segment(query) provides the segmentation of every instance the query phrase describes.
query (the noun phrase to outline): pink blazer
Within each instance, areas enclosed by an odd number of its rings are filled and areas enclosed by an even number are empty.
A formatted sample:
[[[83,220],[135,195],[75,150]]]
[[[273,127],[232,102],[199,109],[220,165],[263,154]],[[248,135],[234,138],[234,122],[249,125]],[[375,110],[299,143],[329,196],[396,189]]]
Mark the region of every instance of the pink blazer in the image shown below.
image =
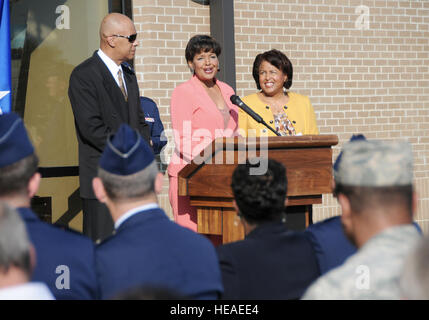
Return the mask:
[[[230,102],[230,96],[234,94],[233,89],[225,83],[218,80],[216,82],[230,111],[231,116],[227,128],[224,129],[224,118],[201,84],[197,77],[193,76],[191,79],[181,84],[175,88],[172,94],[170,106],[170,111],[172,127],[174,132],[175,150],[169,164],[168,169],[169,175],[177,177],[178,172],[216,138],[225,136],[228,137],[234,136],[238,127],[238,107],[234,105]]]

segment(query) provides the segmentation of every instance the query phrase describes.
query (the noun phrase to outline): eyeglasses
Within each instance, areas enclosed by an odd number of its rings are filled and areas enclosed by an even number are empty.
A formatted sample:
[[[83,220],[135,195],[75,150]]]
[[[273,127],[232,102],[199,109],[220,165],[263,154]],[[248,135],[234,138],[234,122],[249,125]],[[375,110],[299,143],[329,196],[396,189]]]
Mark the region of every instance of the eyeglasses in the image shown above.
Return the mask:
[[[112,36],[125,38],[129,40],[128,41],[131,43],[134,43],[137,37],[137,33],[135,34],[133,34],[129,36],[125,36],[117,34],[112,35]]]

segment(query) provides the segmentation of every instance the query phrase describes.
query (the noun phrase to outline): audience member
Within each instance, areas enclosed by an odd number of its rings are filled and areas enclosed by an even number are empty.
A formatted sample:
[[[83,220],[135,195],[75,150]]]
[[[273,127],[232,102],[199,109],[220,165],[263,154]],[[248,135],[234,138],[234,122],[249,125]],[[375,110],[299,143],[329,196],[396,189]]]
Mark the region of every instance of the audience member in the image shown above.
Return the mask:
[[[115,135],[108,138],[107,145],[100,160],[98,175],[93,182],[94,190],[98,199],[107,205],[115,222],[115,234],[97,247],[97,269],[100,280],[102,298],[110,298],[122,291],[137,286],[153,286],[166,288],[196,299],[216,299],[223,290],[220,272],[214,247],[206,238],[171,221],[157,203],[157,193],[161,192],[163,176],[158,171],[152,150],[136,131],[123,124]]]
[[[252,166],[248,163],[238,165],[233,174],[231,184],[234,196],[234,205],[244,226],[245,236],[244,240],[226,244],[218,247],[217,251],[221,268],[224,287],[223,299],[299,299],[305,290],[319,275],[316,258],[310,243],[302,232],[295,232],[287,230],[282,220],[285,210],[287,186],[286,170],[284,166],[276,161],[268,159],[267,171],[262,175],[253,175],[249,172]]]
[[[319,266],[320,273],[323,275],[330,270],[337,267],[343,263],[346,259],[357,251],[357,249],[347,238],[342,227],[341,219],[339,216],[333,217],[309,226],[305,231],[305,233],[309,238],[312,244],[316,254]],[[341,151],[333,165],[333,170],[337,171],[342,157],[342,153]],[[367,139],[361,134],[356,135],[352,135],[349,141],[363,140]],[[335,183],[333,180],[332,185],[333,189],[335,189]]]
[[[341,221],[347,236],[358,249],[357,253],[352,256],[341,266],[332,270],[319,278],[305,293],[303,299],[396,299],[400,298],[399,285],[399,276],[403,265],[403,261],[421,237],[418,231],[412,224],[412,216],[416,205],[413,190],[412,150],[409,143],[398,141],[392,142],[359,140],[346,143],[342,151],[342,156],[337,169],[334,171],[335,187],[334,193],[338,200],[342,210]]]
[[[18,213],[2,202],[0,202],[0,300],[51,300],[55,298],[44,283],[34,282],[29,282],[34,264],[34,251],[31,245],[23,222]]]
[[[37,171],[38,165],[38,158],[29,139],[22,120],[14,113],[0,115],[0,200],[17,209],[25,223],[31,241],[35,247],[37,259],[36,266],[34,270],[32,280],[45,282],[57,299],[93,299],[97,297],[98,286],[95,271],[95,252],[93,243],[84,236],[61,230],[54,226],[41,221],[30,208],[30,200],[37,192],[41,177]]]
[[[309,237],[315,251],[319,265],[320,272],[322,275],[344,263],[347,258],[357,252],[357,248],[347,238],[341,223],[341,217],[337,216],[319,222],[309,226],[306,230],[305,234]],[[343,153],[340,153],[333,166],[333,171],[338,171],[338,167]],[[364,136],[360,134],[351,136],[350,141],[363,140],[367,140]],[[414,225],[421,234],[421,229],[415,222]],[[333,182],[333,189],[335,189],[335,182]]]
[[[347,238],[341,224],[341,216],[335,216],[309,226],[304,232],[311,242],[316,255],[319,267],[320,273],[322,275],[344,263],[346,259],[357,251],[356,247]]]

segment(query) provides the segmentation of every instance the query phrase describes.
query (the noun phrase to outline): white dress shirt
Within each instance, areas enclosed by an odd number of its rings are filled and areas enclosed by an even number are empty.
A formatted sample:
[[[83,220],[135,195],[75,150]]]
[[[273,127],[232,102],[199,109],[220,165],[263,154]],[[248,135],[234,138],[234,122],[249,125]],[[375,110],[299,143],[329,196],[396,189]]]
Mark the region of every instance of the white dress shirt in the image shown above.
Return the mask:
[[[20,285],[5,287],[0,289],[0,300],[55,300],[55,299],[48,287],[44,283],[40,282],[28,282]]]
[[[120,87],[118,77],[118,71],[121,70],[122,74],[122,78],[125,89],[127,93],[127,90],[126,85],[121,65],[118,66],[113,60],[109,57],[100,49],[96,52],[105,64],[111,73],[118,86],[119,87]]]

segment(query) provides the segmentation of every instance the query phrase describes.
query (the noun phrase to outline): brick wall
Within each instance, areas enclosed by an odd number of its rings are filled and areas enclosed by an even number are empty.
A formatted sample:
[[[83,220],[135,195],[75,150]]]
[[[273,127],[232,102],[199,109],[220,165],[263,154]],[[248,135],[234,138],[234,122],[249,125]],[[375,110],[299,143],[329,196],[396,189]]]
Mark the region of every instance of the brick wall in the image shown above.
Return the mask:
[[[141,94],[151,98],[157,103],[164,126],[167,131],[171,128],[169,111],[170,97],[173,90],[177,85],[189,79],[191,75],[186,63],[185,54],[185,48],[189,38],[196,34],[210,34],[210,15],[209,6],[200,5],[188,0],[133,0],[133,19],[138,33],[140,41],[135,60],[135,65]],[[168,197],[168,179],[167,174],[164,179],[163,192],[159,198],[160,205],[172,218],[172,213]],[[172,137],[169,137],[169,142],[164,153],[169,156],[173,149]]]
[[[364,133],[368,138],[389,139],[408,139],[413,145],[415,160],[415,183],[420,199],[416,219],[425,231],[429,231],[429,1],[409,0],[367,0],[234,0],[237,88],[237,94],[241,96],[255,92],[256,88],[251,73],[252,64],[256,54],[274,48],[284,51],[294,65],[294,77],[292,90],[309,96],[315,110],[321,134],[337,134],[340,140],[339,146],[334,148],[334,159],[342,145],[354,133]],[[189,0],[134,0],[134,20],[142,38],[135,62],[142,94],[151,97],[158,103],[165,126],[170,128],[169,109],[169,98],[174,87],[190,77],[184,58],[184,50],[188,39],[196,33],[210,33],[210,12],[208,6],[199,5]],[[341,213],[334,198],[326,194],[323,198],[324,205],[314,206],[314,221]],[[161,198],[161,205],[170,212],[167,193],[169,183],[166,179],[165,193]]]

